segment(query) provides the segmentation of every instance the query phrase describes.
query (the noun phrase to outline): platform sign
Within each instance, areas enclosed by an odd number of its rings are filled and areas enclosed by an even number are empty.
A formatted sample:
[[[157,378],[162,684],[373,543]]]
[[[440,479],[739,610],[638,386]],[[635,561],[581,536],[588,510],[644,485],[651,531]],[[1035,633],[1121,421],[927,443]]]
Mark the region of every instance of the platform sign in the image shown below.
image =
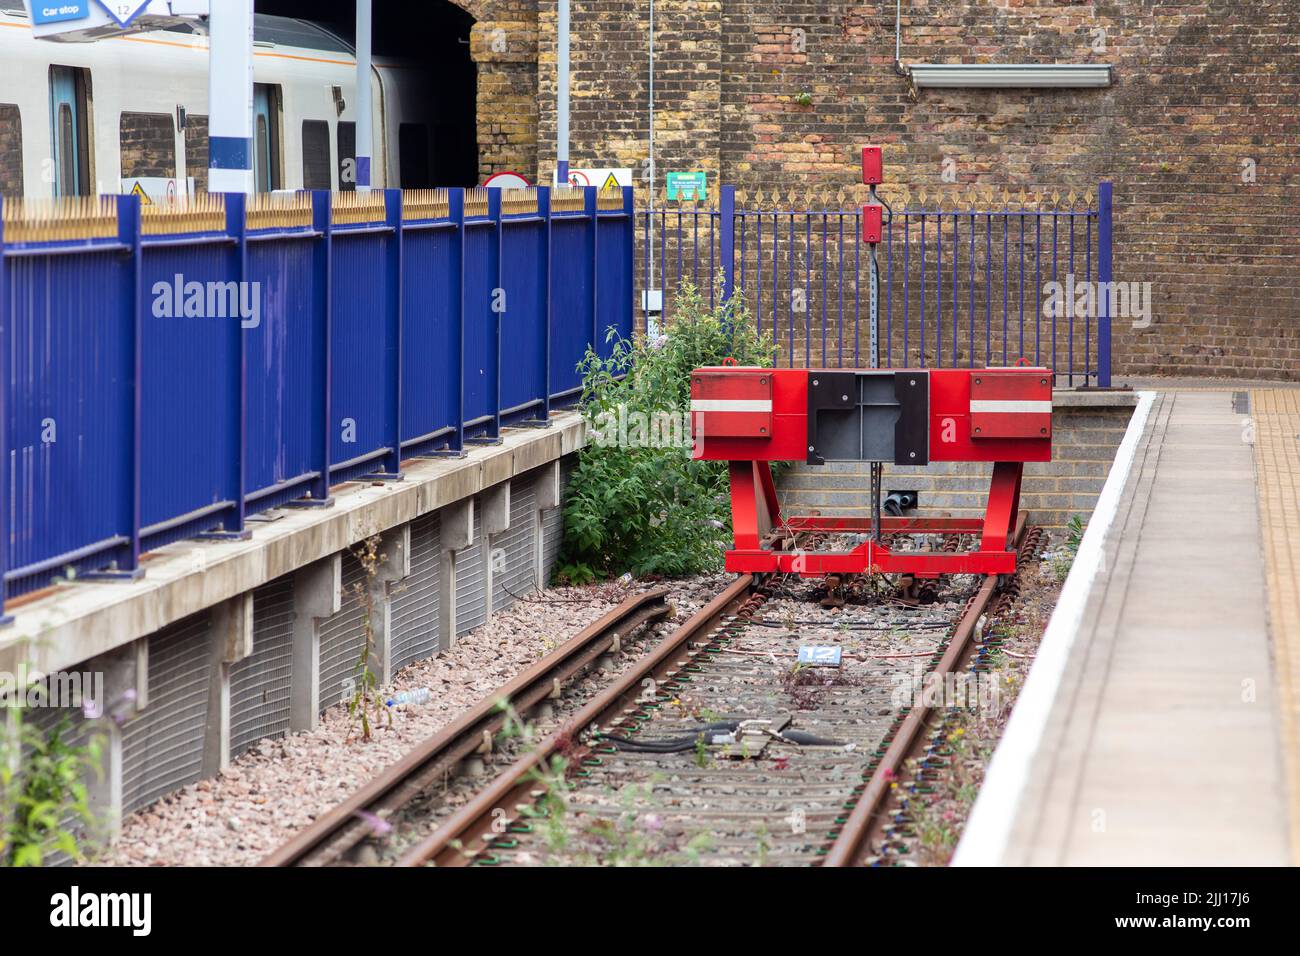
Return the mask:
[[[151,205],[155,203],[171,203],[176,201],[178,197],[192,197],[194,193],[194,177],[188,177],[186,181],[180,183],[177,179],[162,177],[136,177],[122,180],[121,193],[139,197],[142,205]]]
[[[108,13],[109,17],[121,27],[130,26],[135,19],[141,15],[150,4],[150,0],[95,0]]]
[[[840,646],[818,645],[800,645],[798,655],[798,663],[803,665],[814,666],[840,667],[842,659],[842,650]]]
[[[162,29],[185,22],[195,23],[194,17],[206,16],[209,11],[209,0],[24,0],[32,23],[33,36],[39,39],[74,42],[85,42],[137,32]]]
[[[489,188],[512,189],[520,189],[529,188],[532,184],[523,176],[512,171],[507,171],[492,175],[484,181],[483,185]]]
[[[570,168],[568,185],[577,186],[594,186],[602,190],[613,190],[632,185],[632,170],[628,168],[592,168],[578,169]]]
[[[669,172],[666,176],[666,198],[670,201],[690,201],[706,199],[707,193],[706,174],[703,170],[692,172]]]
[[[30,12],[33,24],[40,25],[86,19],[90,14],[89,8],[92,0],[64,0],[64,2],[55,2],[55,0],[32,0]]]

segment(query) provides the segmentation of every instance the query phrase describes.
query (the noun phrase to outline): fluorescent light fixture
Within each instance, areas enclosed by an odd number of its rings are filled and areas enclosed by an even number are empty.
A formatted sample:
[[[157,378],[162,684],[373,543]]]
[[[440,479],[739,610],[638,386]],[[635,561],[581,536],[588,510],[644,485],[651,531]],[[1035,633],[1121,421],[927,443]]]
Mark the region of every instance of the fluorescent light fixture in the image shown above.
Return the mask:
[[[907,67],[915,88],[1096,88],[1110,86],[1112,81],[1110,64],[961,64],[915,63]]]

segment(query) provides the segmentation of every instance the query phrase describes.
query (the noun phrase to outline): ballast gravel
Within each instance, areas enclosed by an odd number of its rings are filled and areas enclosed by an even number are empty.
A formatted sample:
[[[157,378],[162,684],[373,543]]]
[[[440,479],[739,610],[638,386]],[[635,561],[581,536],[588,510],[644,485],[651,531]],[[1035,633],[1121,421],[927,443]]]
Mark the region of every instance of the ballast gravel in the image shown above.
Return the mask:
[[[94,864],[114,866],[164,865],[233,866],[252,865],[456,717],[629,596],[659,585],[638,582],[625,586],[617,583],[552,589],[518,600],[476,629],[458,637],[452,649],[404,668],[384,690],[385,695],[428,688],[433,694],[427,703],[391,707],[392,724],[375,726],[371,741],[363,740],[359,725],[342,703],[323,712],[317,730],[259,742],[217,777],[199,781],[163,798],[124,820],[120,840],[93,860]],[[730,580],[725,574],[668,582],[679,620],[714,597]]]

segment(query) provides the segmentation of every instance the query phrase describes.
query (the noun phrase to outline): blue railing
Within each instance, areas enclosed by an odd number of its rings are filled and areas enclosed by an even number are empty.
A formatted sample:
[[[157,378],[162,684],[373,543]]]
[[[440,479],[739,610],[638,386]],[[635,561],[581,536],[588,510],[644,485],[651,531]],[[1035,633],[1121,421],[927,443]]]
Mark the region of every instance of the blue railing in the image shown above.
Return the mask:
[[[141,553],[195,535],[244,536],[247,515],[278,506],[328,504],[331,486],[360,477],[397,478],[404,458],[461,452],[467,442],[494,442],[505,425],[546,420],[553,406],[574,401],[582,389],[576,366],[590,344],[607,353],[606,329],[630,335],[633,321],[633,217],[631,193],[541,188],[530,191],[464,190],[206,197],[186,208],[142,208],[134,196],[0,209],[0,447],[7,453],[0,474],[0,601],[43,587],[59,576],[137,575]]]
[[[1054,282],[1068,288],[1112,282],[1112,184],[1101,183],[1096,196],[1037,198],[968,194],[962,202],[928,202],[928,197],[880,193],[894,207],[877,250],[880,363],[886,366],[972,366],[1013,363],[1022,359],[1054,368],[1059,384],[1109,386],[1111,371],[1109,296],[1097,295],[1095,309],[1077,317],[1073,308],[1051,309]],[[716,209],[676,204],[637,213],[638,289],[663,289],[664,317],[670,324],[673,293],[686,281],[700,288],[711,304],[719,294],[740,293],[759,326],[774,335],[780,365],[853,366],[868,364],[870,248],[861,242],[861,208],[833,200],[803,209],[780,209],[781,197],[746,204],[733,187],[723,185]]]

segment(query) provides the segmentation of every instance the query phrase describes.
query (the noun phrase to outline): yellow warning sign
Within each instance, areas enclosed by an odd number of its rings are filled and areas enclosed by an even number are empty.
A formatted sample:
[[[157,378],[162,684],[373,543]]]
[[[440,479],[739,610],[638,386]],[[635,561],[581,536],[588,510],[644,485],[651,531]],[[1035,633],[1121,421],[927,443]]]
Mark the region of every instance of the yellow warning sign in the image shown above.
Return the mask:
[[[141,205],[153,205],[152,199],[147,194],[138,180],[131,190],[129,194],[140,197]]]
[[[610,172],[601,187],[602,190],[618,190],[620,187],[618,182],[613,172]]]

